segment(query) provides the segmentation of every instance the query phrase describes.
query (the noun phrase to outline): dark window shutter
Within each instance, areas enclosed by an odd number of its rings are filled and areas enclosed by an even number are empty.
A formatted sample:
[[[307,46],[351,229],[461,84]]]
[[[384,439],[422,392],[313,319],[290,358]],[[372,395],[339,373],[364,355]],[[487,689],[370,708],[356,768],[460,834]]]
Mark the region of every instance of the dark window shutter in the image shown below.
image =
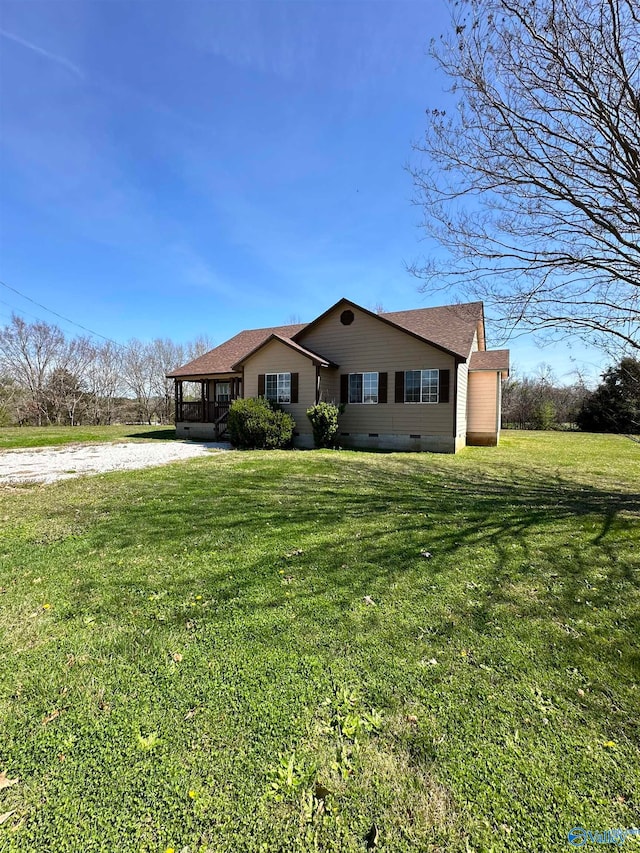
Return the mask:
[[[404,399],[405,379],[404,371],[396,371],[395,376],[395,403],[404,403]]]
[[[387,403],[387,398],[388,374],[385,372],[380,372],[378,375],[378,403]]]
[[[341,374],[340,381],[340,403],[345,404],[348,402],[348,386],[349,378],[348,374]]]
[[[291,380],[291,386],[290,384],[291,394],[290,398],[292,404],[298,403],[299,387],[299,372],[292,373],[290,374]]]
[[[450,370],[439,370],[439,403],[449,403],[450,376]]]
[[[265,397],[265,374],[258,374],[258,397]]]

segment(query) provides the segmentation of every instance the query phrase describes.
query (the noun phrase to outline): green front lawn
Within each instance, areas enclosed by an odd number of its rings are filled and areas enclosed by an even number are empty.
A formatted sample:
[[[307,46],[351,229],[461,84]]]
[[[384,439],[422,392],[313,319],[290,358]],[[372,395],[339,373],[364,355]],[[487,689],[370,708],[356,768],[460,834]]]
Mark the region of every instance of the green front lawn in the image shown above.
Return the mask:
[[[175,428],[171,426],[130,425],[96,426],[89,425],[72,427],[63,426],[27,427],[0,427],[0,450],[49,446],[77,443],[161,439],[169,440],[175,438]]]
[[[454,456],[317,451],[229,453],[159,468],[0,491],[0,773],[19,782],[0,791],[1,851],[185,851],[448,851],[570,851],[566,833],[576,825],[594,832],[640,824],[640,546],[640,446],[617,436],[508,433],[499,448],[470,448]]]

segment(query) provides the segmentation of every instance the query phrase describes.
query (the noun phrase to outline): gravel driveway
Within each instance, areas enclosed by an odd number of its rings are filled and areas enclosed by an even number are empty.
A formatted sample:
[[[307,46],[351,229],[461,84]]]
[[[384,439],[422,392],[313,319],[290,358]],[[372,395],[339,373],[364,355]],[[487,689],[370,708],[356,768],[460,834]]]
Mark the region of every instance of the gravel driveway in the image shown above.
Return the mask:
[[[205,455],[230,449],[229,444],[208,442],[153,441],[149,442],[108,443],[91,445],[69,445],[32,449],[24,449],[0,451],[0,484],[31,482],[51,483],[57,480],[104,472],[145,468]]]

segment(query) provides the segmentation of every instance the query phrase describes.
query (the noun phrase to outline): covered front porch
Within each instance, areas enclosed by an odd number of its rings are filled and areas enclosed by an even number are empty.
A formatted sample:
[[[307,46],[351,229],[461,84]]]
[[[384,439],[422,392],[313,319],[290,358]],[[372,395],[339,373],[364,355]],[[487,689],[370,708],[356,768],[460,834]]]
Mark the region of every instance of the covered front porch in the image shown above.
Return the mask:
[[[179,437],[219,441],[226,438],[227,434],[229,408],[234,400],[242,396],[242,376],[235,374],[230,375],[175,379],[175,416],[176,432]]]

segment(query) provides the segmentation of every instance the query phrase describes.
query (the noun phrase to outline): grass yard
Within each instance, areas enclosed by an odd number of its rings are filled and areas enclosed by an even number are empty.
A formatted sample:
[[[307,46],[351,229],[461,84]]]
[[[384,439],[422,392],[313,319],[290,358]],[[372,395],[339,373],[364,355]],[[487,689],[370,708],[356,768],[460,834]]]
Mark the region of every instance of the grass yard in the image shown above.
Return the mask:
[[[1,851],[183,851],[187,853],[257,851],[551,851],[571,849],[566,834],[577,825],[593,832],[640,825],[640,446],[618,436],[508,432],[499,448],[470,448],[456,456],[315,451],[230,453],[165,467],[0,491],[0,840]]]
[[[0,427],[0,450],[9,449],[62,445],[76,443],[119,441],[130,441],[156,439],[170,440],[175,438],[175,428],[163,426],[133,425],[96,426],[90,425],[73,427],[64,426],[28,427]]]

